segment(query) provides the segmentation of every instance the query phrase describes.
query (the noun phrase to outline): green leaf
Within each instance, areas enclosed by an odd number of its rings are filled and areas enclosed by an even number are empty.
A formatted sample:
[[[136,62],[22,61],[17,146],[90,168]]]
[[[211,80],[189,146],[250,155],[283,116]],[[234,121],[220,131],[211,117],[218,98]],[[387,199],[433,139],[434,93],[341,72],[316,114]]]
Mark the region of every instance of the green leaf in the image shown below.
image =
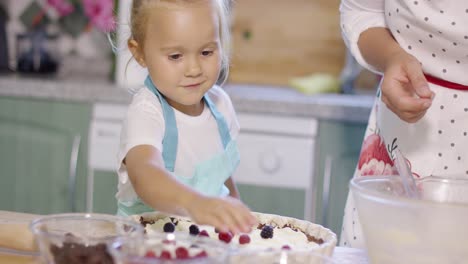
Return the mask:
[[[59,20],[59,24],[63,31],[69,34],[74,38],[78,37],[83,31],[86,27],[88,23],[88,19],[84,12],[80,4],[76,4],[74,5],[75,9],[74,12],[66,16],[60,18]]]
[[[20,16],[20,20],[25,27],[29,29],[33,29],[37,27],[42,27],[50,23],[49,19],[41,7],[36,1],[32,1],[30,5],[24,10]]]

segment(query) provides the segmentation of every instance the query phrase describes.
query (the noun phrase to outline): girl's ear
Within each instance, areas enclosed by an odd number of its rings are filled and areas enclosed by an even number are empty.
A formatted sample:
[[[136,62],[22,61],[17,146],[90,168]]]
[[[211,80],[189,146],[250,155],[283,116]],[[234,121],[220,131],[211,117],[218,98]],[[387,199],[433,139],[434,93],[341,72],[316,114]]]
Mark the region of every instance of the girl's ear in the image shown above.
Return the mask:
[[[142,50],[137,41],[133,39],[129,39],[127,45],[133,56],[140,66],[141,66],[145,68],[146,66]]]

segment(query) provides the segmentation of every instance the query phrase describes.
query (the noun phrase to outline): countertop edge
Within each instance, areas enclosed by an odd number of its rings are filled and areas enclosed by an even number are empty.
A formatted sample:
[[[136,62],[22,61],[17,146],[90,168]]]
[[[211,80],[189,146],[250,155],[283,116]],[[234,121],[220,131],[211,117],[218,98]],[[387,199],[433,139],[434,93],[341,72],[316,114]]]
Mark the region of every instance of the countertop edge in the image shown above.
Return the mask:
[[[238,84],[227,84],[223,88],[230,96],[236,111],[242,112],[289,116],[293,116],[358,123],[367,123],[368,118],[374,101],[374,95],[350,95],[334,94],[304,95],[290,88],[260,85]],[[69,80],[59,80],[51,78],[36,78],[12,76],[0,76],[0,96],[8,97],[29,98],[56,101],[62,101],[93,104],[97,103],[128,104],[131,100],[132,95],[130,90],[112,83],[101,80],[97,81],[83,79]]]

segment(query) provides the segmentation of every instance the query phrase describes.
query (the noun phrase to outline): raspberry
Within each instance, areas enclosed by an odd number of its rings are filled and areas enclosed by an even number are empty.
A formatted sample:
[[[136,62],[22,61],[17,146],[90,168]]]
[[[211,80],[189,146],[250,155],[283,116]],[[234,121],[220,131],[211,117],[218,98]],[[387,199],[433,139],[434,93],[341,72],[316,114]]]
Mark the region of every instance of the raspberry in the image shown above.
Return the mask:
[[[146,252],[145,257],[148,258],[157,258],[156,254],[152,251],[150,250]]]
[[[291,247],[288,245],[283,245],[281,249],[284,250],[291,250]]]
[[[194,256],[198,258],[199,256],[200,258],[207,257],[208,256],[207,252],[203,250],[204,251],[202,251]]]
[[[272,238],[273,236],[273,227],[269,225],[265,225],[262,229],[261,233],[260,234],[262,238],[267,239]]]
[[[192,235],[197,235],[201,232],[200,231],[197,225],[192,224],[189,228],[189,233]]]
[[[202,230],[201,232],[200,230],[199,236],[204,236],[209,237],[209,235],[207,231],[206,230]]]
[[[189,251],[184,247],[178,247],[175,252],[177,260],[178,259],[185,259],[189,258]]]
[[[175,231],[175,225],[171,222],[167,222],[164,226],[163,228],[164,232],[169,233],[171,233]]]
[[[218,235],[219,240],[224,241],[226,243],[230,243],[230,242],[232,239],[232,234],[229,232],[220,232]]]
[[[250,239],[251,240],[249,236],[250,235],[244,234],[242,234],[239,238],[239,244],[246,244],[250,243]]]
[[[171,259],[171,253],[169,251],[163,250],[161,253],[160,258],[163,259]]]

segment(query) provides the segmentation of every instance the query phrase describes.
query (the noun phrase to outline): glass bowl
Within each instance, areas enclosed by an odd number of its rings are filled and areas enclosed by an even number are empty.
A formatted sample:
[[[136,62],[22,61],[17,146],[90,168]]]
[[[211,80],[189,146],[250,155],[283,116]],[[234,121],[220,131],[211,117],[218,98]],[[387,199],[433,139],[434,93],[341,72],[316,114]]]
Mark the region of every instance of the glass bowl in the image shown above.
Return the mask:
[[[465,224],[468,217],[468,179],[447,179],[431,176],[415,181],[422,199],[413,199],[405,197],[403,186],[399,176],[380,176],[378,177],[362,177],[351,179],[350,186],[360,219],[364,237],[371,262],[380,264],[395,263],[429,264],[434,263],[465,263],[468,258],[468,229]]]
[[[114,258],[116,264],[157,264],[161,263],[168,264],[174,263],[187,264],[227,264],[230,247],[218,241],[201,236],[194,236],[184,233],[175,232],[173,233],[154,233],[138,239],[134,239],[126,237],[122,237],[108,243],[109,251]]]
[[[112,258],[108,252],[106,246],[107,242],[121,236],[139,237],[143,236],[143,228],[139,223],[123,218],[111,215],[97,214],[73,213],[75,214],[58,214],[45,216],[37,219],[31,223],[30,227],[36,238],[43,261],[50,264],[63,264],[61,263],[74,264],[113,263]]]
[[[229,263],[232,264],[301,264],[305,263],[310,264],[338,264],[330,258],[326,256],[322,255],[315,251],[311,250],[287,250],[276,249],[272,250],[241,250],[235,253],[231,254]]]

